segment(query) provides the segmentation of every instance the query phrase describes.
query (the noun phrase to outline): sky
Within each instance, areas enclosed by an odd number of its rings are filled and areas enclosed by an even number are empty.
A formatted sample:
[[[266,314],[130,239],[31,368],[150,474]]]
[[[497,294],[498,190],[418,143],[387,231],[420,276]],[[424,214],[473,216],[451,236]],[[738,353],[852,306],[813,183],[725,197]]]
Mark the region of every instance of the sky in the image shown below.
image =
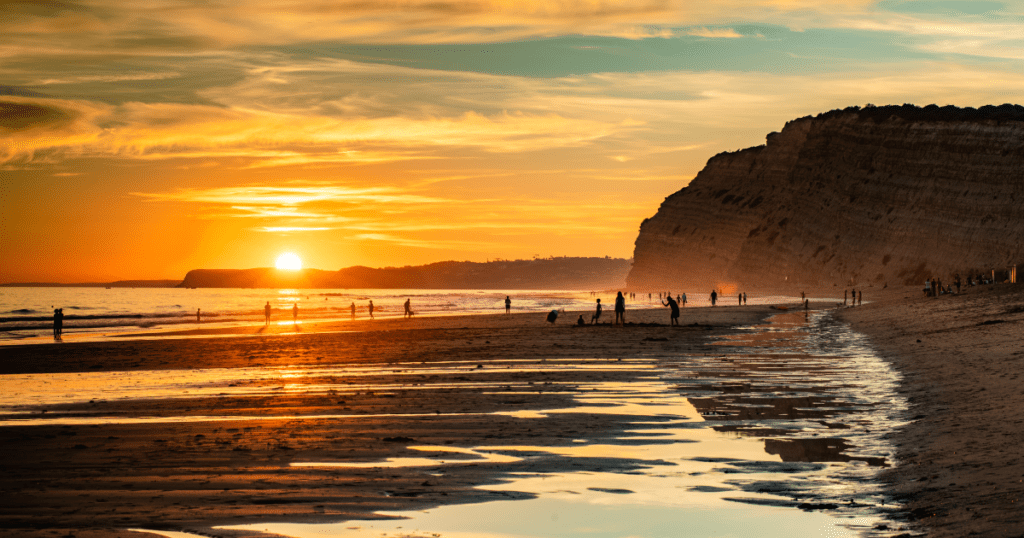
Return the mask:
[[[0,1],[0,282],[67,282],[181,278],[189,269],[269,267],[282,252],[294,252],[307,267],[334,270],[355,265],[389,267],[453,260],[479,261],[557,256],[631,256],[641,221],[654,215],[664,198],[686,186],[713,154],[759,145],[789,120],[849,106],[898,104],[975,106],[1024,103],[1024,2],[913,0],[588,0],[209,1],[147,0]]]

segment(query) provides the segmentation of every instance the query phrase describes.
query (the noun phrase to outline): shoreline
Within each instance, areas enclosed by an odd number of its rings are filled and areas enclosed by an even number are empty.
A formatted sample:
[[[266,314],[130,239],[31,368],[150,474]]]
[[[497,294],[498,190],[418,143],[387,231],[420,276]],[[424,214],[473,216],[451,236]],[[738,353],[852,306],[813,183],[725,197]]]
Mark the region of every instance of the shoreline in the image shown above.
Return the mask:
[[[1019,537],[1024,527],[1024,460],[1021,454],[1024,435],[1024,284],[1000,284],[969,288],[959,295],[925,298],[918,288],[893,289],[872,304],[839,310],[837,316],[868,337],[872,345],[903,378],[899,391],[909,401],[909,423],[895,434],[898,463],[883,475],[893,497],[904,505],[908,520],[932,537],[945,538],[971,535]]]
[[[493,500],[492,492],[475,488],[491,479],[473,474],[403,500],[358,500],[375,496],[380,486],[371,475],[349,476],[344,497],[311,482],[314,471],[283,470],[267,484],[253,483],[238,466],[243,459],[261,459],[273,468],[295,448],[314,458],[371,459],[410,455],[404,443],[381,443],[380,438],[415,439],[417,443],[468,445],[490,444],[493,424],[458,417],[460,411],[528,413],[532,409],[571,405],[572,397],[542,391],[533,399],[511,402],[452,392],[421,400],[358,392],[341,400],[327,394],[278,395],[227,406],[228,398],[187,398],[166,408],[143,402],[123,408],[106,401],[52,407],[47,418],[108,411],[124,416],[172,414],[195,417],[215,411],[229,418],[224,422],[143,425],[9,426],[0,430],[5,441],[23,449],[0,485],[27,497],[3,510],[0,528],[24,530],[26,535],[49,536],[53,530],[45,521],[74,521],[61,529],[81,536],[140,536],[124,528],[209,529],[207,525],[259,520],[262,514],[276,514],[284,519],[317,521],[316,503],[336,503],[335,518],[363,518],[375,511]],[[1024,286],[1001,285],[973,288],[958,296],[925,298],[914,288],[888,290],[862,306],[836,309],[835,316],[863,335],[903,378],[898,391],[909,400],[911,423],[891,434],[897,449],[895,465],[880,476],[890,497],[902,504],[906,523],[933,536],[1017,536],[1024,523],[1019,504],[1024,498],[1024,465],[1018,456],[1024,421],[1020,325],[1024,320]],[[180,338],[126,339],[4,347],[0,374],[197,370],[207,368],[276,368],[306,365],[375,368],[395,382],[389,369],[456,362],[487,370],[521,360],[620,359],[654,351],[659,354],[717,353],[707,336],[732,334],[784,311],[765,305],[683,308],[680,328],[668,327],[668,308],[627,310],[627,327],[569,325],[581,312],[565,312],[553,327],[542,312],[356,320],[321,324],[316,331],[294,332],[287,322],[276,332],[258,332],[263,325],[220,329],[218,334],[184,330]],[[339,411],[373,415],[396,409],[420,409],[426,401],[459,433],[454,438],[409,416],[384,427],[367,421],[343,431],[354,439],[337,447],[322,444],[323,419],[296,420]],[[562,422],[530,432],[517,426],[501,433],[502,437],[558,444],[561,429],[577,429],[580,425]],[[95,510],[119,504],[138,507],[125,511],[125,526]],[[83,488],[112,501],[83,509],[76,500]],[[403,473],[398,486],[416,492],[420,473]],[[113,475],[98,486],[88,468],[99,466]],[[586,433],[595,438],[618,431],[609,423]],[[637,373],[625,371],[605,377],[628,383]],[[267,511],[258,499],[268,495],[282,500]],[[530,378],[540,386],[561,379],[545,374]],[[244,430],[247,443],[218,445],[240,441],[224,433]],[[141,453],[110,439],[132,439]],[[27,484],[54,482],[38,493]],[[212,464],[191,462],[205,451]],[[268,415],[254,424],[245,418],[253,413]],[[816,303],[818,309],[834,310],[835,303]],[[301,441],[281,441],[299,432]],[[232,496],[227,490],[252,490]],[[195,506],[197,496],[208,505]]]
[[[387,458],[423,456],[409,445],[466,447],[502,445],[571,446],[578,437],[598,444],[638,435],[628,415],[589,415],[585,422],[568,413],[535,418],[536,410],[578,407],[575,395],[585,394],[589,383],[629,384],[650,374],[650,364],[684,355],[719,353],[709,336],[735,334],[777,312],[766,306],[692,309],[684,313],[683,327],[668,328],[668,309],[626,312],[635,327],[549,325],[540,314],[451,317],[374,324],[376,331],[176,340],[106,342],[9,347],[0,363],[3,373],[81,373],[175,371],[190,377],[205,368],[292,368],[306,364],[325,370],[318,379],[269,377],[239,380],[238,396],[222,396],[214,385],[209,393],[166,399],[89,399],[37,408],[35,416],[55,422],[0,427],[0,443],[13,448],[0,475],[0,485],[8,494],[0,507],[0,528],[24,536],[142,536],[125,529],[144,528],[210,533],[211,526],[274,521],[319,521],[375,518],[378,513],[511,498],[478,486],[501,482],[502,464],[459,465],[440,476],[418,469],[365,468],[340,470],[289,466],[292,461],[379,461]],[[194,417],[200,420],[137,424],[126,422],[60,424],[60,417]],[[610,461],[553,460],[549,472],[607,469]],[[328,383],[329,390],[302,390],[305,382]],[[261,533],[217,531],[216,535],[257,536]],[[480,391],[478,382],[491,383],[492,389]],[[226,420],[203,421],[215,413]]]

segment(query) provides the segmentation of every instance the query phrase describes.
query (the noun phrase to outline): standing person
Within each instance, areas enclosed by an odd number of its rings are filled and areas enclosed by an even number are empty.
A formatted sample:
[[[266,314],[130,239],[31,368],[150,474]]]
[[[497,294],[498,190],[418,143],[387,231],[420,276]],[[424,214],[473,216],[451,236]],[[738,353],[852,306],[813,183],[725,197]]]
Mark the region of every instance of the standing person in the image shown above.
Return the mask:
[[[373,319],[374,317],[373,313],[374,311],[374,305],[372,300],[369,300],[368,310],[370,318]]]
[[[862,305],[862,289],[859,293],[858,291],[858,301],[857,301],[859,306]]]
[[[293,307],[292,311],[293,315],[293,324],[297,324],[298,309],[297,304],[298,303],[293,303]]]
[[[801,299],[803,302],[806,298],[805,293],[803,290],[801,293]]]
[[[848,290],[844,289],[844,300],[843,304],[844,306],[847,305]]]
[[[670,295],[667,303],[663,302],[662,301],[662,305],[670,307],[671,311],[670,318],[670,326],[678,326],[679,324],[678,318],[680,314],[679,305]]]
[[[60,340],[60,330],[61,326],[60,309],[54,309],[53,322],[53,336],[55,341]]]
[[[354,303],[355,302],[352,302],[350,308],[351,312],[351,316],[354,320],[356,313],[356,307]]]
[[[197,307],[196,318],[197,323],[200,323],[201,321],[201,309]]]
[[[272,309],[268,301],[265,306],[264,310],[265,314],[265,325],[269,325],[269,323],[271,315],[271,311]]]
[[[602,311],[601,299],[599,297],[596,301],[596,308],[595,312],[592,316],[591,320],[591,324],[598,322],[601,315]]]
[[[624,325],[625,299],[620,291],[617,295],[615,302],[615,312],[616,316],[615,320],[615,324],[620,324]]]
[[[409,318],[412,316],[411,305],[411,299],[407,298],[407,299],[404,304],[404,317]]]
[[[747,303],[747,294],[744,292],[742,295],[743,304],[746,305]]]
[[[710,293],[710,298],[712,306],[715,306],[717,301],[717,294],[716,290],[712,290],[711,295]]]
[[[511,303],[510,296],[506,296],[505,303],[505,308],[506,314],[510,314]]]
[[[738,305],[742,306],[743,302],[743,294],[741,293],[739,294],[738,295]]]
[[[681,304],[684,308],[686,306],[687,302],[687,297],[685,293],[682,293],[681,298]]]

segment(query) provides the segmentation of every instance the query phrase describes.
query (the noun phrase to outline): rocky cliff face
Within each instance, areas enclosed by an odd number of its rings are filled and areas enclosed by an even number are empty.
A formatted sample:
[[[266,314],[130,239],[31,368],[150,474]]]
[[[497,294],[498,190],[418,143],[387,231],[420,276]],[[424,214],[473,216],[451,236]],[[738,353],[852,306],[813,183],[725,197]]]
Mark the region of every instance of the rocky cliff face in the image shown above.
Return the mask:
[[[781,133],[769,133],[766,145],[714,156],[688,186],[667,198],[653,217],[642,222],[627,283],[631,288],[660,290],[761,289],[790,290],[802,287],[919,285],[927,278],[972,273],[1024,262],[1024,107],[1006,105],[976,109],[924,107],[895,107],[852,108],[788,122]]]

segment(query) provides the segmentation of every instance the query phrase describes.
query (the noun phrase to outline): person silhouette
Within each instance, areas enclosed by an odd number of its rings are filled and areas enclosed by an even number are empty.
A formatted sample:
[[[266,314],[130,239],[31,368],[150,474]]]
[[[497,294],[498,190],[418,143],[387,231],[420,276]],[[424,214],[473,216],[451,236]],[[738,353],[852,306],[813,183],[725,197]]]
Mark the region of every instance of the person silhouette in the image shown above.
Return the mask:
[[[744,305],[748,304],[747,303],[747,294],[744,292],[742,295],[742,300]]]
[[[510,296],[506,296],[505,303],[505,308],[506,314],[510,314],[511,303]]]
[[[352,302],[350,307],[351,311],[351,316],[354,320],[356,313],[356,307],[354,303],[355,302]]]
[[[293,324],[297,324],[298,310],[297,303],[293,303],[293,307],[292,311],[293,315]]]
[[[272,309],[268,301],[265,306],[264,308],[265,318],[265,325],[269,325],[269,323],[271,315],[271,311]]]
[[[615,324],[620,324],[624,325],[625,299],[621,291],[617,295],[615,302]]]
[[[717,301],[717,294],[716,290],[712,290],[710,297],[712,306],[715,306]]]
[[[662,305],[670,307],[671,311],[670,318],[670,326],[678,326],[679,324],[678,319],[680,314],[679,303],[669,295],[667,299],[667,303],[663,302],[662,301]]]
[[[407,299],[404,304],[404,317],[409,318],[413,315],[412,311],[411,310],[411,299]]]
[[[197,307],[196,318],[197,323],[200,323],[201,321],[201,309]]]
[[[375,318],[373,314],[374,310],[374,305],[372,300],[369,300],[368,308],[368,312],[371,319]]]
[[[57,341],[61,340],[62,324],[62,309],[54,309],[53,326],[53,332],[54,340]]]
[[[577,320],[577,325],[580,326],[585,326],[586,324],[582,314],[580,314]]]

